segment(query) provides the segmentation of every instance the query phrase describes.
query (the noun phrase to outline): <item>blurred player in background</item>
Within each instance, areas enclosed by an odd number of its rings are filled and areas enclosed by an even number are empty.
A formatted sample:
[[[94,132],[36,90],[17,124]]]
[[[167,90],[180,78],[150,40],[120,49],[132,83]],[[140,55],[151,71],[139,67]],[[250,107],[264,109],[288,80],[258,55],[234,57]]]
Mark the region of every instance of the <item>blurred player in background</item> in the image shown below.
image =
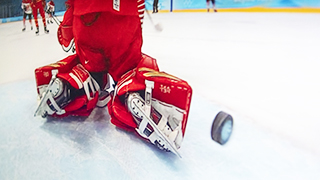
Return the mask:
[[[153,5],[153,13],[158,13],[158,4],[159,0],[154,0]]]
[[[25,20],[26,22],[26,20],[27,15],[31,26],[31,30],[33,30],[32,21],[32,17],[31,17],[32,15],[31,0],[22,0],[21,8],[23,9],[23,27],[22,31],[25,31],[26,29]]]
[[[49,30],[47,29],[45,15],[44,8],[46,4],[45,5],[45,0],[32,0],[31,6],[32,8],[32,12],[34,17],[35,23],[37,29],[35,33],[36,33],[37,36],[39,33],[39,26],[37,17],[38,15],[38,9],[40,14],[41,15],[44,26],[44,29],[45,33],[49,33]]]
[[[55,5],[53,1],[54,0],[50,0],[47,4],[47,7],[46,12],[48,15],[47,23],[50,24],[48,23],[53,23],[52,19],[55,11],[54,12],[55,8],[54,10],[55,6]]]
[[[212,2],[212,7],[214,12],[218,12],[217,11],[215,8],[215,0],[210,0],[206,0],[207,4],[207,12],[210,12],[210,1]]]

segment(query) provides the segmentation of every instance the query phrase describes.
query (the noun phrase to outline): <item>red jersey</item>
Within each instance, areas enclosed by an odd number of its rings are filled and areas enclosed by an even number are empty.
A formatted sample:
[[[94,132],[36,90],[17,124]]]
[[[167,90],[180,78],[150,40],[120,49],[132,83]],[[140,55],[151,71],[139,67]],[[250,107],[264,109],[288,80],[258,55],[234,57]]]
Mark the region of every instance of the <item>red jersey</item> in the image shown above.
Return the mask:
[[[135,0],[85,0],[70,0],[71,4],[74,3],[74,15],[81,15],[96,12],[110,12],[114,13],[118,15],[136,15],[138,14],[137,5],[137,1]]]

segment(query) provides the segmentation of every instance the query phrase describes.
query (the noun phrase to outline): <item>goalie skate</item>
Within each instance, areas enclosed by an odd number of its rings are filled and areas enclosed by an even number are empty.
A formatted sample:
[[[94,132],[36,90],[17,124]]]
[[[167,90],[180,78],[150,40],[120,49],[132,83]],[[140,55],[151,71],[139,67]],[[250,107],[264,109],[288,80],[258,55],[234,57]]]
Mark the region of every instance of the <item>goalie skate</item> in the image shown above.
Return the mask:
[[[143,137],[150,140],[154,144],[161,150],[170,151],[178,155],[181,159],[181,155],[179,154],[177,146],[180,147],[172,141],[176,138],[179,142],[183,139],[177,134],[179,133],[177,129],[169,134],[168,137],[164,132],[159,129],[160,121],[167,123],[169,122],[163,119],[169,119],[165,116],[152,107],[149,107],[146,103],[148,101],[148,97],[146,101],[137,93],[130,93],[127,99],[127,106],[129,110],[138,124],[136,131]],[[160,117],[158,126],[154,121],[155,119],[150,118],[151,114],[155,114],[158,118]]]
[[[99,99],[96,106],[101,108],[105,107],[112,98],[114,93],[114,89],[115,83],[113,80],[113,79],[110,74],[107,74],[108,83],[105,85],[104,89],[100,91],[99,98]]]

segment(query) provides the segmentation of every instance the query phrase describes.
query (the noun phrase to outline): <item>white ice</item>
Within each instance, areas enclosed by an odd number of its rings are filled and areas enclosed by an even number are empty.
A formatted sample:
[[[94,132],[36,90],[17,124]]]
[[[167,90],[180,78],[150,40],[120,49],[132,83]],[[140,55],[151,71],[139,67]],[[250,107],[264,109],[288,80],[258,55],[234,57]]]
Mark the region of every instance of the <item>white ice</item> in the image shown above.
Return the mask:
[[[34,69],[62,59],[71,53],[63,52],[56,38],[57,24],[49,25],[50,34],[44,34],[40,20],[40,36],[35,36],[27,21],[27,31],[22,33],[22,22],[0,24],[0,179],[147,179],[236,179],[320,179],[320,115],[318,111],[320,107],[320,58],[319,54],[320,44],[320,14],[276,13],[161,13],[151,15],[155,24],[160,23],[164,27],[162,32],[157,32],[146,15],[144,22],[144,39],[143,52],[158,59],[159,69],[188,81],[194,91],[190,114],[185,138],[180,151],[182,158],[178,158],[173,154],[160,151],[131,133],[120,130],[109,122],[109,117],[105,109],[96,109],[89,118],[43,119],[39,117],[32,117],[37,103],[36,88],[34,78]],[[234,131],[230,140],[224,147],[210,140],[210,129],[213,118],[222,109],[233,116],[235,122]]]

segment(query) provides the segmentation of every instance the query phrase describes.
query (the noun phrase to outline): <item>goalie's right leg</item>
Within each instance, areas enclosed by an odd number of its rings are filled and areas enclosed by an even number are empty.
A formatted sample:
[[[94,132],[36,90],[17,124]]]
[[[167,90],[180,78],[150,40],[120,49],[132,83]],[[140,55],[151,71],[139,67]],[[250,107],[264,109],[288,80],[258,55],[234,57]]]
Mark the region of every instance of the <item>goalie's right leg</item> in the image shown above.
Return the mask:
[[[40,115],[44,117],[48,115],[55,116],[60,116],[75,115],[86,116],[90,114],[92,110],[96,105],[99,99],[100,87],[96,80],[92,77],[90,73],[80,64],[76,64],[77,62],[75,56],[71,56],[52,65],[41,67],[36,70],[36,77],[38,92],[40,98],[40,102],[38,107],[35,113],[35,116]]]
[[[45,117],[49,115],[53,115],[55,113],[59,115],[61,115],[65,113],[64,109],[63,109],[73,98],[84,91],[77,90],[70,85],[69,83],[64,80],[63,79],[54,77],[51,81],[53,82],[48,85],[47,89],[41,97],[41,100],[37,109],[35,115],[40,115],[43,117]]]

